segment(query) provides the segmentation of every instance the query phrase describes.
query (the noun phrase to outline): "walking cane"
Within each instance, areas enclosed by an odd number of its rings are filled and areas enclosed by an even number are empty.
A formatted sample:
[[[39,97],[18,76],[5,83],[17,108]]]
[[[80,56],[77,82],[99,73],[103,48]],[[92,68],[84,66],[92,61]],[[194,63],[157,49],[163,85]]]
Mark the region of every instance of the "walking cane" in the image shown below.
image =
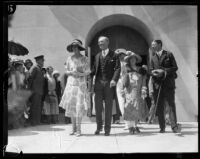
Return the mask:
[[[153,107],[150,111],[152,114],[151,114],[149,118],[148,123],[152,123],[151,122],[155,117],[156,112],[158,104],[159,99],[160,97],[160,93],[162,85],[162,82],[159,87],[158,94],[157,96],[155,105]],[[152,112],[151,111],[152,109]]]

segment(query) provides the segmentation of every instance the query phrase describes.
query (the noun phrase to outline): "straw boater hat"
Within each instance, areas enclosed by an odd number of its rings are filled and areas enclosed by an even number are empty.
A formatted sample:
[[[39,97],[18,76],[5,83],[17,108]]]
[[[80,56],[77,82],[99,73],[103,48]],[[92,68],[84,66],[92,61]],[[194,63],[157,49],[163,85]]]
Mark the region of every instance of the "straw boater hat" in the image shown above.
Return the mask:
[[[135,53],[131,51],[127,51],[126,54],[125,58],[123,59],[127,62],[128,62],[130,58],[135,57],[136,59],[136,63],[140,63],[142,60],[142,58],[138,55]]]
[[[127,55],[126,54],[126,50],[122,48],[118,48],[120,49],[116,49],[115,52],[119,57],[121,54]]]
[[[67,49],[69,52],[73,52],[72,47],[74,46],[78,46],[80,51],[84,51],[85,49],[82,45],[82,41],[78,39],[77,39],[73,40],[73,41],[69,46],[68,44]]]

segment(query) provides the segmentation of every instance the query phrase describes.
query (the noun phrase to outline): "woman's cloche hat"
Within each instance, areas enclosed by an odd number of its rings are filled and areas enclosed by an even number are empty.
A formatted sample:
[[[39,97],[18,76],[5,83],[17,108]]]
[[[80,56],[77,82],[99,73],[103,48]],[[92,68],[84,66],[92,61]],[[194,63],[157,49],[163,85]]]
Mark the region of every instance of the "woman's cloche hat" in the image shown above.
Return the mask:
[[[116,49],[115,52],[118,56],[122,54],[126,55],[126,49],[120,48],[118,49]]]
[[[127,63],[129,59],[133,57],[137,58],[136,59],[136,63],[140,63],[142,60],[141,56],[140,56],[137,54],[131,51],[127,51],[126,54],[125,58],[124,59]]]
[[[82,45],[82,41],[78,39],[74,39],[76,40],[73,40],[71,44],[67,46],[67,50],[70,52],[73,52],[72,47],[75,46],[73,45],[78,46],[79,50],[82,51],[86,50]]]

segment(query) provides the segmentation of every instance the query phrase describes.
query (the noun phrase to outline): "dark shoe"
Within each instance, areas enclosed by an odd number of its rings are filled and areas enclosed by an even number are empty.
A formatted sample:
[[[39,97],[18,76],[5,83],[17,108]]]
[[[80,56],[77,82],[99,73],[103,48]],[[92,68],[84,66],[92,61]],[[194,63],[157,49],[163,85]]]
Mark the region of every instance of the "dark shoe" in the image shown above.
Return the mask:
[[[176,124],[178,125],[174,127],[173,130],[174,133],[180,133],[181,131],[181,125],[180,124]]]
[[[108,136],[111,134],[109,132],[104,132],[106,133],[103,135]]]
[[[138,127],[136,127],[135,130],[136,133],[140,133],[140,131]]]
[[[161,129],[160,132],[161,133],[165,133],[165,129]]]
[[[100,134],[100,130],[96,130],[95,133],[95,135],[99,135]]]

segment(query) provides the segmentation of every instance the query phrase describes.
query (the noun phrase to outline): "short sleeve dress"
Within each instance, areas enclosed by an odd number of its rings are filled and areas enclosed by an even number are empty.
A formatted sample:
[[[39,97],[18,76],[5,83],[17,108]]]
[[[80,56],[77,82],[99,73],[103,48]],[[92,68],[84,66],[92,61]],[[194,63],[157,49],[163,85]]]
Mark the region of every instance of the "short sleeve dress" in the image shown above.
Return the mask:
[[[59,106],[65,109],[65,116],[72,117],[81,117],[85,115],[86,115],[86,111],[88,107],[89,103],[89,99],[87,87],[87,80],[85,76],[78,77],[68,76],[67,83]],[[87,57],[86,56],[82,56],[81,58],[75,60],[74,61],[70,55],[67,59],[65,68],[69,71],[75,70],[82,73],[86,72],[90,72],[89,62]]]

